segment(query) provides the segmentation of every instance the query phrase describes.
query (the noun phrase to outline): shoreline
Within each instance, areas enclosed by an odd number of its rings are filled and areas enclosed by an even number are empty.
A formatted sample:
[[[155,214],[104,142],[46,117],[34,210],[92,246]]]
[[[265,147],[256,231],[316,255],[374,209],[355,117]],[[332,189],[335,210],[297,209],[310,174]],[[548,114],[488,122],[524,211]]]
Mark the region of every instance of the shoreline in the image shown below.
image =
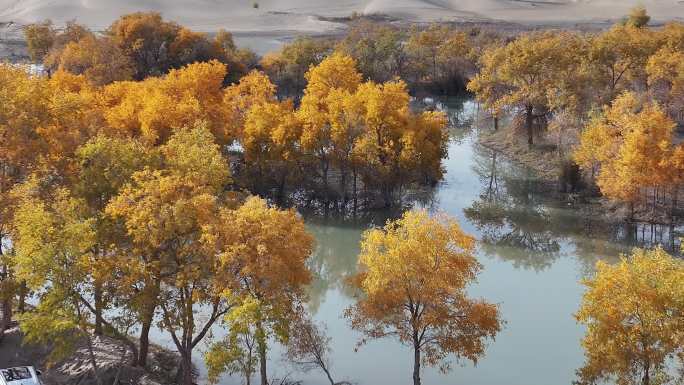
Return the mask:
[[[559,157],[555,151],[545,151],[536,144],[531,150],[526,145],[515,137],[504,127],[496,131],[476,133],[476,143],[488,149],[500,153],[511,162],[529,169],[539,178],[542,183],[552,186],[553,199],[560,203],[566,203],[583,213],[583,215],[599,216],[605,220],[617,223],[648,224],[670,226],[675,228],[681,225],[684,218],[677,215],[673,218],[665,208],[659,207],[655,211],[648,207],[639,207],[635,210],[633,218],[629,218],[630,214],[627,205],[611,201],[603,196],[595,193],[587,186],[576,191],[563,191],[560,187],[562,170]]]
[[[57,361],[50,365],[49,359],[50,347],[24,343],[22,334],[17,324],[6,331],[4,338],[0,344],[0,349],[3,353],[0,359],[0,368],[23,366],[34,366],[44,372],[42,379],[46,385],[65,385],[77,383],[81,385],[95,385],[96,381],[92,374],[92,367],[85,341],[78,342],[74,352],[65,359]],[[119,384],[133,383],[143,385],[169,385],[175,383],[175,372],[179,366],[179,357],[177,353],[155,344],[150,344],[147,369],[130,366],[129,362],[132,357],[130,352],[122,342],[106,336],[93,336],[93,349],[98,365],[98,373],[103,383],[108,384],[114,384],[117,379]]]

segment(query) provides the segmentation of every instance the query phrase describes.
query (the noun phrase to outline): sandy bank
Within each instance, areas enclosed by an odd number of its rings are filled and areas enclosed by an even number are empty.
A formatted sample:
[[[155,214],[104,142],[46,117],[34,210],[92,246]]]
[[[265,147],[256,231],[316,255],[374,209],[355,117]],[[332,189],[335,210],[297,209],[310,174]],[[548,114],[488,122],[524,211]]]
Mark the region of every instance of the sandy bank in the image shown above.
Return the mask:
[[[23,336],[17,326],[5,332],[5,338],[0,345],[0,368],[31,365],[43,371],[42,379],[46,385],[65,385],[69,384],[90,385],[95,385],[97,381],[93,378],[88,352],[84,341],[79,344],[75,352],[66,359],[47,368],[49,348],[45,346],[23,345]],[[176,355],[152,345],[148,360],[150,372],[127,365],[131,358],[130,350],[124,354],[124,345],[118,341],[105,337],[95,337],[93,344],[94,354],[98,363],[100,376],[105,384],[113,384],[115,378],[119,378],[119,384],[161,385],[174,383],[175,374],[178,367],[178,360]]]
[[[346,17],[352,14],[384,14],[410,22],[498,20],[528,23],[567,23],[615,21],[636,4],[644,4],[656,21],[684,20],[684,2],[677,0],[352,0],[340,1],[318,0],[163,0],[0,0],[0,21],[11,21],[25,23],[49,18],[59,23],[75,19],[97,30],[105,27],[122,14],[138,11],[159,11],[168,19],[175,20],[196,30],[213,31],[223,27],[235,32],[266,31],[271,32],[282,31],[308,33],[325,33],[344,27],[339,23],[322,20],[318,16],[329,18]]]

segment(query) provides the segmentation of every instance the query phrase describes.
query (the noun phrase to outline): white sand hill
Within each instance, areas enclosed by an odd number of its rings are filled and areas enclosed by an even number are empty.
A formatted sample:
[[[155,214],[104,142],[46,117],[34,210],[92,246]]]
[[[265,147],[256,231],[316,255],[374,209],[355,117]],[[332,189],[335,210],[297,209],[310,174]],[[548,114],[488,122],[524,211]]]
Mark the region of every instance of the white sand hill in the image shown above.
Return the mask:
[[[166,17],[199,30],[211,31],[220,28],[226,28],[236,32],[326,32],[341,27],[337,23],[322,21],[315,16],[339,17],[348,16],[353,12],[369,14],[385,14],[409,21],[466,20],[490,19],[534,23],[597,22],[617,19],[636,4],[644,4],[656,21],[684,20],[684,0],[0,0],[0,22],[11,21],[25,23],[49,18],[58,23],[74,19],[95,29],[105,26],[122,14],[138,11],[159,11]]]

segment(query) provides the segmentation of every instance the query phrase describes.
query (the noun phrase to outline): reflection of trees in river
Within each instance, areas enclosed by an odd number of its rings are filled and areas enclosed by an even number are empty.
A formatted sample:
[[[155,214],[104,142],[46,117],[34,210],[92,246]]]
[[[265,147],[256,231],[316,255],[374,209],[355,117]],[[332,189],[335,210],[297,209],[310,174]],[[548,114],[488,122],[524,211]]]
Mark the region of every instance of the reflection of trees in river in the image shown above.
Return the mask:
[[[315,205],[299,209],[307,219],[308,231],[316,238],[316,248],[314,254],[309,260],[309,266],[314,274],[314,279],[309,288],[310,299],[309,304],[311,310],[314,314],[320,305],[324,295],[330,289],[338,289],[344,294],[349,296],[353,294],[345,283],[346,278],[356,272],[358,254],[361,237],[364,230],[373,226],[383,226],[387,221],[399,218],[405,210],[410,210],[415,206],[431,208],[435,205],[435,188],[425,186],[405,190],[402,195],[402,205],[383,210],[355,211],[325,211]]]
[[[466,217],[474,224],[481,234],[482,250],[491,255],[496,255],[505,260],[510,260],[517,266],[528,269],[541,270],[548,268],[559,257],[560,247],[559,240],[550,230],[550,217],[538,203],[534,191],[539,188],[538,183],[511,165],[500,160],[500,155],[496,152],[481,146],[475,146],[473,171],[479,176],[483,187],[478,200],[474,201],[472,205],[464,210]]]
[[[553,189],[532,177],[529,172],[506,161],[495,151],[475,145],[473,170],[479,176],[482,187],[478,200],[464,210],[467,218],[474,224],[481,234],[482,248],[486,253],[510,261],[517,267],[538,270],[548,269],[561,254],[561,244],[566,244],[574,249],[572,254],[576,255],[583,272],[591,272],[597,260],[609,258],[615,260],[617,256],[628,251],[632,247],[652,247],[659,244],[671,251],[678,251],[679,233],[668,226],[640,223],[614,222],[607,220],[590,205],[582,210],[566,207],[553,193]]]
[[[345,279],[356,272],[356,265],[362,231],[357,225],[353,224],[336,223],[332,226],[330,223],[322,224],[313,223],[308,226],[308,230],[316,239],[316,248],[314,254],[309,260],[309,267],[314,274],[314,279],[309,288],[309,306],[312,313],[316,313],[326,292],[331,289],[337,289],[346,294],[350,294]]]

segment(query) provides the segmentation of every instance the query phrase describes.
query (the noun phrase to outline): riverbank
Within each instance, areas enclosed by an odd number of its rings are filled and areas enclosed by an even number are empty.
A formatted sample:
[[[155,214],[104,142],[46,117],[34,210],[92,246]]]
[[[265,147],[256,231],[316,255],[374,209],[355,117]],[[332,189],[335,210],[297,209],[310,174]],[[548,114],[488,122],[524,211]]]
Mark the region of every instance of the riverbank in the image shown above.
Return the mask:
[[[50,364],[50,353],[51,347],[25,344],[24,337],[17,325],[6,331],[4,340],[0,344],[0,368],[20,366],[34,366],[43,372],[42,379],[45,385],[66,385],[70,384],[89,385],[95,385],[96,381],[92,374],[92,368],[88,350],[85,340],[78,342],[74,352],[66,359]],[[98,371],[103,384],[172,385],[176,383],[175,378],[179,362],[177,354],[157,346],[151,346],[148,361],[148,370],[130,366],[131,352],[119,341],[104,336],[95,336],[93,340],[93,350],[98,366]]]
[[[540,142],[530,147],[524,139],[513,130],[505,127],[495,131],[483,130],[478,133],[477,140],[478,144],[497,152],[513,162],[533,171],[542,182],[554,187],[552,189],[555,198],[561,203],[566,203],[581,211],[583,216],[599,217],[606,222],[628,222],[640,224],[656,224],[677,227],[681,224],[683,211],[680,202],[673,208],[672,203],[664,193],[656,197],[657,201],[655,207],[651,204],[653,196],[651,191],[644,191],[644,204],[635,204],[633,213],[629,205],[612,201],[602,196],[588,181],[580,179],[581,175],[577,174],[572,182],[573,175],[567,175],[562,161],[555,146],[537,138]]]
[[[524,166],[534,171],[542,179],[550,183],[557,183],[560,176],[561,164],[556,150],[548,146],[543,146],[533,145],[531,148],[527,143],[522,141],[512,130],[502,129],[496,131],[480,131],[478,137],[478,143],[483,146],[500,153],[511,160]]]

